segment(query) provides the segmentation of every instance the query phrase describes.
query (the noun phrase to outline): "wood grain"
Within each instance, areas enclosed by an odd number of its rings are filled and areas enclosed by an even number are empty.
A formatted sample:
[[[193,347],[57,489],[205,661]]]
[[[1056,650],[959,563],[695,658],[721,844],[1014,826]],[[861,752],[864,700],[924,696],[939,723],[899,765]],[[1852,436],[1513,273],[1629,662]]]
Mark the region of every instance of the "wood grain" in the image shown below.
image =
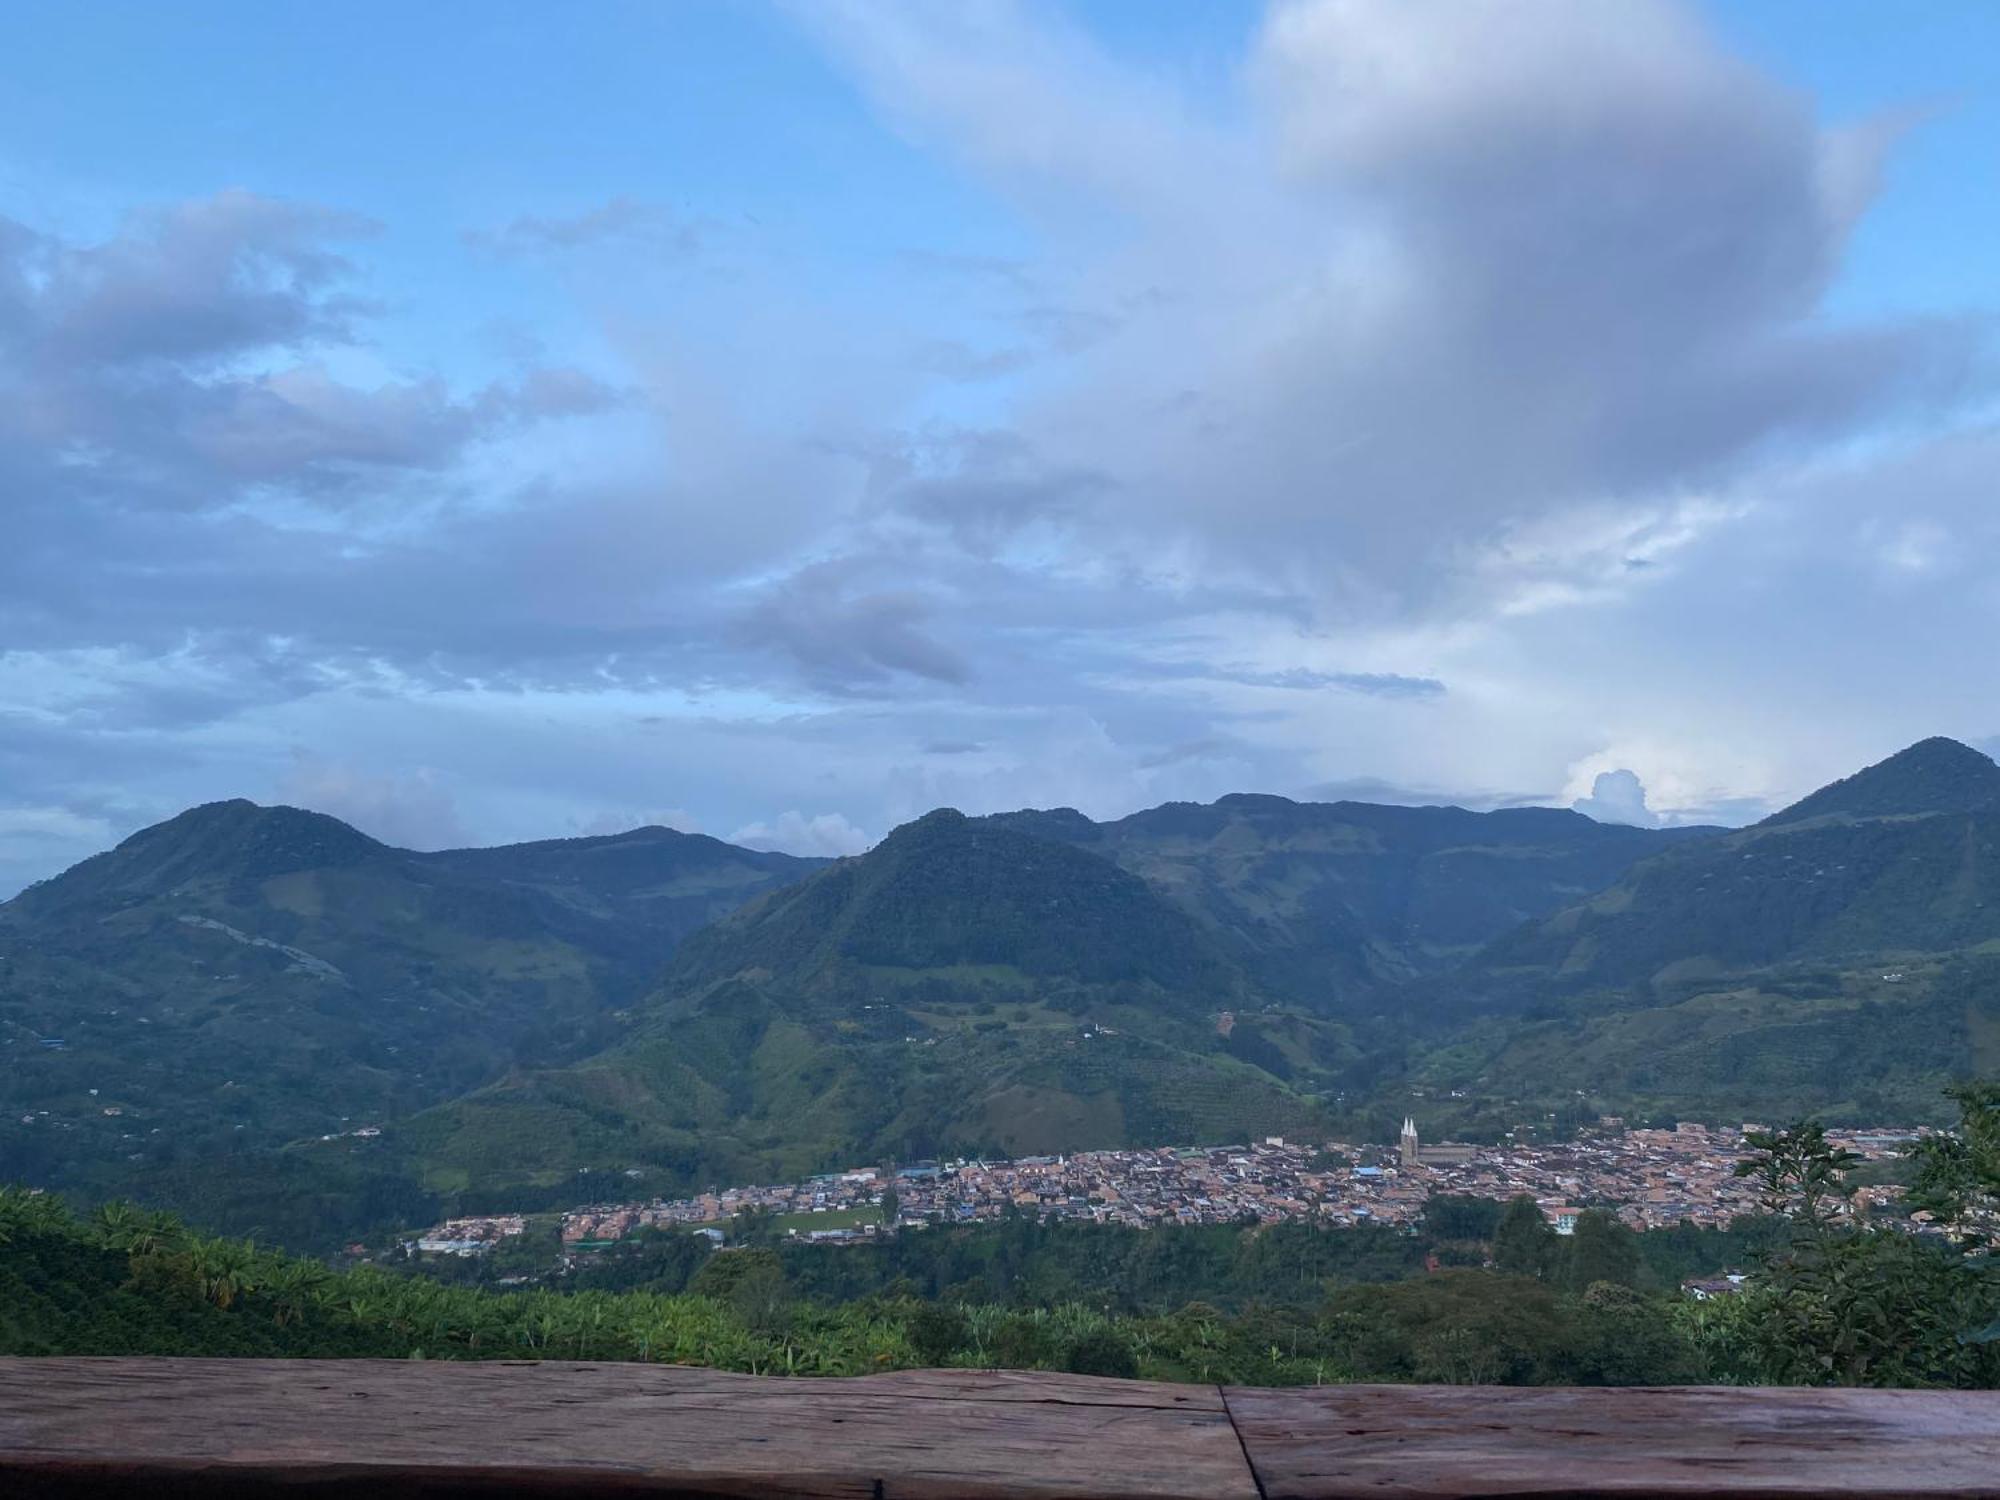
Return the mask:
[[[389,1500],[420,1496],[779,1496],[857,1500],[1071,1500],[1141,1496],[1266,1500],[1465,1500],[1469,1496],[2000,1497],[2000,1394],[1742,1389],[1573,1390],[1375,1386],[1269,1390],[1168,1385],[1039,1373],[923,1371],[848,1380],[766,1379],[700,1369],[625,1364],[205,1360],[0,1358],[0,1496],[295,1497]]]
[[[1216,1389],[1054,1375],[912,1372],[840,1381],[762,1379],[708,1370],[644,1365],[60,1358],[0,1361],[0,1495],[75,1493],[117,1485],[130,1493],[517,1494],[775,1495],[893,1500],[976,1497],[1255,1497],[1255,1488]]]
[[[1267,1500],[1316,1500],[1363,1495],[1391,1500],[1455,1500],[1483,1496],[2000,1497],[2000,1393],[1713,1388],[1559,1389],[1348,1386],[1305,1390],[1225,1389],[1225,1399]]]

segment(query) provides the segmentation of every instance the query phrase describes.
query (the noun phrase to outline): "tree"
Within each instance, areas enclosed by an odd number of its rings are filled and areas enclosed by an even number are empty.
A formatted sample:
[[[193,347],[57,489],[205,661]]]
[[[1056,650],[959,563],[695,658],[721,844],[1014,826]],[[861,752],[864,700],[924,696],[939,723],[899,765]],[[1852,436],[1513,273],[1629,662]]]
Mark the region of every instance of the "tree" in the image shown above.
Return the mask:
[[[1137,1357],[1129,1342],[1114,1329],[1107,1326],[1083,1334],[1071,1341],[1064,1353],[1064,1367],[1072,1373],[1097,1376],[1135,1378],[1138,1374]]]
[[[1539,1277],[1547,1272],[1554,1252],[1555,1234],[1532,1197],[1523,1193],[1510,1200],[1493,1232],[1494,1263],[1499,1270],[1508,1274]]]
[[[1911,1153],[1918,1166],[1909,1197],[1915,1207],[1930,1211],[1938,1220],[1954,1228],[1970,1245],[1989,1243],[1992,1225],[2000,1214],[2000,1080],[1954,1085],[1945,1092],[1960,1105],[1960,1126],[1955,1134],[1929,1136]]]
[[[1579,1215],[1564,1258],[1564,1281],[1570,1289],[1581,1292],[1603,1282],[1622,1287],[1635,1286],[1642,1261],[1636,1236],[1608,1210],[1593,1207]]]
[[[971,1326],[963,1310],[955,1306],[928,1303],[919,1307],[908,1320],[905,1332],[913,1351],[921,1363],[927,1366],[941,1366],[971,1342]]]
[[[1789,1218],[1791,1240],[1767,1252],[1744,1310],[1758,1377],[1779,1382],[1988,1387],[2000,1380],[2000,1291],[1981,1245],[1939,1246],[1906,1233],[1839,1226],[1835,1200],[1850,1190],[1841,1178],[1860,1158],[1830,1144],[1817,1124],[1801,1123],[1783,1131],[1748,1136],[1754,1154],[1737,1165],[1736,1174],[1759,1180],[1767,1209]],[[1967,1128],[1957,1141],[1920,1152],[1919,1192],[1962,1213],[1973,1211],[1967,1193],[1978,1194],[1997,1132],[1990,1110],[2000,1106],[2000,1089],[1978,1084],[1953,1090],[1967,1116]]]
[[[1426,1201],[1424,1209],[1424,1225],[1434,1240],[1491,1240],[1506,1207],[1497,1200],[1473,1195],[1432,1193]]]
[[[1802,1121],[1777,1132],[1752,1132],[1744,1136],[1753,1153],[1735,1164],[1734,1176],[1757,1178],[1762,1203],[1767,1213],[1790,1218],[1801,1233],[1821,1234],[1837,1215],[1840,1203],[1855,1191],[1843,1177],[1863,1160],[1857,1153],[1831,1145],[1818,1121]]]

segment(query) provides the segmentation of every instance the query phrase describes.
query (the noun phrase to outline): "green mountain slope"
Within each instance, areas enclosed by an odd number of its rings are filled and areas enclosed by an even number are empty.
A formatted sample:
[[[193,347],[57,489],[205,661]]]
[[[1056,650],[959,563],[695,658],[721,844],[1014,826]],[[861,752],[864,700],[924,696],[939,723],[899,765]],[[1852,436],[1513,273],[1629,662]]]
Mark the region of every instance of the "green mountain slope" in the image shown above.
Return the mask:
[[[1518,1102],[1511,1114],[1572,1106],[1580,1095],[1611,1109],[1779,1117],[1812,1110],[1850,1119],[1930,1118],[1943,1080],[2000,1068],[2000,766],[1962,744],[1931,739],[1817,792],[1757,825],[1646,859],[1605,891],[1504,938],[1412,1002],[1412,1012],[1455,1017],[1458,1025],[1418,1047],[1411,1077],[1430,1094]]]
[[[1316,1108],[1289,1085],[1350,1059],[1338,1027],[1270,1006],[1220,944],[1135,876],[1083,850],[943,810],[898,830],[874,850],[766,897],[687,942],[630,1042],[567,1068],[528,1071],[408,1122],[389,1145],[439,1189],[571,1183],[578,1169],[632,1171],[663,1187],[966,1149],[1016,1152],[1276,1133],[1316,1120]]]
[[[108,1188],[147,1178],[176,1163],[234,1158],[299,1137],[362,1128],[479,1086],[517,1064],[587,1055],[619,1035],[617,1013],[645,988],[681,936],[813,865],[652,828],[612,837],[424,855],[390,848],[322,814],[237,801],[194,808],[0,905],[0,1177]]]
[[[1764,820],[1763,827],[1800,823],[1822,817],[1869,818],[1930,815],[1988,809],[2000,803],[2000,764],[1970,747],[1947,738],[1933,737],[1913,745],[1882,762],[1832,783]]]
[[[1500,940],[1481,956],[1469,973],[1503,982],[1524,971],[1534,984],[1572,990],[1596,986],[1676,985],[1789,961],[1958,951],[2000,938],[2000,766],[1964,746],[1932,739],[1820,791],[1755,826],[1673,850],[1637,865],[1606,891]]]
[[[1205,806],[1175,802],[1100,825],[1069,809],[1003,814],[988,822],[1098,852],[1141,877],[1196,918],[1266,986],[1306,1003],[1331,1008],[1349,1007],[1391,983],[1445,970],[1530,918],[1546,915],[1610,884],[1640,859],[1717,833],[1711,829],[1651,830],[1602,824],[1570,811],[1534,807],[1477,813],[1458,808],[1299,803],[1277,796],[1231,795]]]

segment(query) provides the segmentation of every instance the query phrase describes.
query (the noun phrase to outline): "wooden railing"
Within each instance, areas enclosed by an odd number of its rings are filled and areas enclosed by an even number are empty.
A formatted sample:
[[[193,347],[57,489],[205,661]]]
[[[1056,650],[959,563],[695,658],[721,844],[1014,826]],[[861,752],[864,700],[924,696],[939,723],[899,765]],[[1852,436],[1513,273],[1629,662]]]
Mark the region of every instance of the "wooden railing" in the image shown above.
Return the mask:
[[[611,1364],[0,1358],[0,1495],[255,1496],[797,1496],[900,1500],[1156,1496],[1227,1500],[1339,1497],[1600,1496],[2000,1496],[2000,1394],[1700,1388],[1607,1390],[1360,1386],[1281,1390],[1169,1385],[1053,1374],[925,1371],[846,1380],[767,1379],[688,1368]]]

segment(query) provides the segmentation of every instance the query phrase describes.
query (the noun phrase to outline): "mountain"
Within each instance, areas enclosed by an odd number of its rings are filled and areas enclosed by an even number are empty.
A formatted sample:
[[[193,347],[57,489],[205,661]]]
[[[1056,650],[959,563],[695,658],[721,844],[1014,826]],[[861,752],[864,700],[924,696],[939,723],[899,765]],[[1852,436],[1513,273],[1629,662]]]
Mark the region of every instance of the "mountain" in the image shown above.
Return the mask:
[[[1497,977],[1524,968],[1540,983],[1568,989],[1607,985],[1674,984],[1793,960],[1958,951],[2000,938],[2000,766],[1967,746],[1933,738],[1821,790],[1754,826],[1666,852],[1636,865],[1606,890],[1496,942],[1478,961],[1474,972]]]
[[[1448,970],[1529,919],[1547,915],[1613,882],[1638,860],[1719,832],[1708,828],[1652,830],[1599,823],[1574,811],[1528,807],[1480,813],[1453,807],[1397,807],[1348,802],[1303,803],[1276,796],[1237,794],[1209,804],[1171,803],[1099,825],[1071,809],[1001,814],[986,822],[1096,852],[1138,875],[1194,918],[1267,987],[1311,1005],[1338,1010],[1364,1001],[1391,983]]]
[[[516,1064],[587,1055],[619,1035],[618,1012],[646,989],[681,937],[754,896],[810,872],[817,864],[654,828],[613,836],[430,854],[393,849],[324,814],[234,800],[185,811],[0,906],[0,1177],[116,1185],[168,1166],[370,1125],[479,1086]]]
[[[1947,738],[1933,736],[1853,775],[1831,783],[1763,821],[1762,827],[1797,824],[1820,818],[1865,819],[1978,812],[2000,805],[2000,764],[1970,747]]]
[[[822,988],[858,971],[879,985],[882,974],[938,976],[991,968],[1051,984],[1143,984],[1164,995],[1193,996],[1211,1008],[1228,999],[1239,980],[1216,945],[1142,880],[1096,855],[942,809],[895,830],[870,856],[844,862],[692,938],[667,980],[683,990],[758,970],[781,974],[793,989]]]
[[[2000,1068],[2000,768],[1968,747],[1934,739],[1738,831],[1625,829],[1545,808],[1488,813],[1234,796],[1097,823],[1068,808],[971,818],[943,809],[898,829],[867,855],[819,865],[666,831],[423,854],[388,847],[320,814],[235,802],[190,810],[0,907],[0,1174],[99,1193],[123,1189],[299,1243],[452,1207],[535,1207],[958,1152],[1025,1152],[1373,1129],[1415,1111],[1430,1134],[1534,1129],[1594,1113],[1775,1119],[1810,1110],[1851,1121],[1927,1118],[1944,1078]]]
[[[1929,1117],[1941,1081],[1970,1072],[2000,1072],[2000,766],[1963,744],[1932,738],[1816,792],[1753,827],[1674,848],[1635,865],[1605,890],[1498,940],[1425,999],[1465,1027],[1441,1040],[1435,1055],[1451,1062],[1418,1068],[1434,1087],[1515,1097],[1594,1094],[1617,1106],[1743,1111],[1754,1118],[1825,1109],[1857,1117]]]
[[[392,1141],[437,1189],[510,1179],[524,1189],[572,1182],[578,1168],[638,1172],[663,1188],[963,1150],[1015,1152],[1224,1138],[1301,1127],[1318,1112],[1291,1084],[1348,1059],[1339,1027],[1273,1004],[1214,936],[1126,869],[1083,849],[942,809],[896,831],[873,850],[765,897],[686,942],[629,1040],[599,1057],[558,1069],[526,1071],[410,1121]]]

